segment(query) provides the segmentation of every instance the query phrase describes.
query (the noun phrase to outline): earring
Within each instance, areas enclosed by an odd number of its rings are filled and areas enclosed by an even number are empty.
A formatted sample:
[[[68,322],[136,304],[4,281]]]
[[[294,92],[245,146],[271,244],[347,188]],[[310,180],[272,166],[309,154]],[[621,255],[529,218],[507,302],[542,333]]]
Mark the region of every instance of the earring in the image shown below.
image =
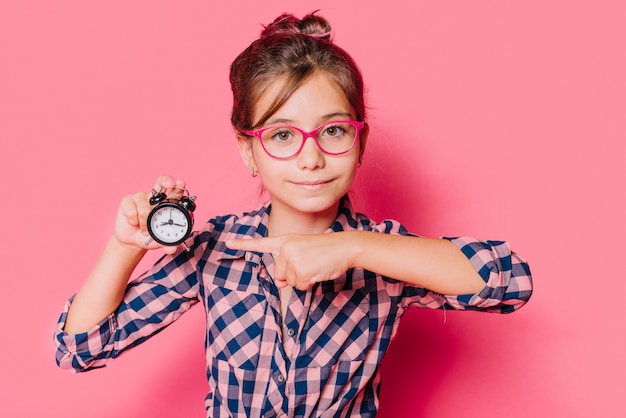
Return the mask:
[[[360,167],[362,165],[363,157],[359,157],[358,163],[357,167]]]
[[[256,171],[254,167],[250,166],[250,172],[252,177],[256,177],[258,175],[258,171],[257,170]]]

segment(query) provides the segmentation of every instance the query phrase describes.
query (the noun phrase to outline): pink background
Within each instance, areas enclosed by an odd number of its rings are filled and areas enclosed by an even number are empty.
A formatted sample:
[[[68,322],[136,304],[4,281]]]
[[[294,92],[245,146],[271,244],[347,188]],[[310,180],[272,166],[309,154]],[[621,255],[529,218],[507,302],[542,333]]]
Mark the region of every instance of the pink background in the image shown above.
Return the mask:
[[[375,218],[398,218],[414,232],[429,236],[468,234],[489,239],[505,239],[530,262],[537,287],[529,305],[511,316],[415,310],[407,314],[384,365],[381,417],[598,417],[625,416],[626,331],[622,302],[626,288],[623,241],[626,80],[624,7],[622,1],[475,0],[373,2],[328,0],[313,2],[275,1],[60,1],[21,1],[3,1],[0,7],[0,113],[2,213],[2,313],[0,381],[0,417],[203,417],[204,377],[202,312],[199,306],[172,327],[104,369],[77,376],[55,368],[52,332],[63,303],[80,285],[110,233],[117,203],[123,195],[151,188],[156,176],[166,172],[186,179],[198,202],[197,219],[203,223],[212,215],[254,207],[259,189],[240,160],[229,123],[230,93],[227,77],[229,62],[258,35],[261,27],[285,10],[299,15],[319,8],[336,28],[336,42],[347,49],[360,64],[367,82],[372,132],[356,189],[356,206]]]

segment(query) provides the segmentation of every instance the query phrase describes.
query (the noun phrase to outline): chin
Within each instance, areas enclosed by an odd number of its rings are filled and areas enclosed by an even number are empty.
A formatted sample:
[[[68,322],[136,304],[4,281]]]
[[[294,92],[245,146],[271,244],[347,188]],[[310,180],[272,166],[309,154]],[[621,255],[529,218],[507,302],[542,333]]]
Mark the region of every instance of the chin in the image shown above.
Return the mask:
[[[334,200],[306,201],[298,205],[294,205],[296,209],[302,212],[311,213],[313,214],[318,213],[325,213],[335,208],[340,200]]]

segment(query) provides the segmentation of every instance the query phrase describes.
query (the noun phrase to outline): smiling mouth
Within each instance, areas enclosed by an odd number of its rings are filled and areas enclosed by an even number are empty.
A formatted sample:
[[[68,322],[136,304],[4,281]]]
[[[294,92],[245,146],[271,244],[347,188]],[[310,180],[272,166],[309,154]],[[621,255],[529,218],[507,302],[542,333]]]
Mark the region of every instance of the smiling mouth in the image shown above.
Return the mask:
[[[330,183],[332,180],[326,180],[324,181],[300,182],[292,182],[297,186],[306,189],[314,190],[317,189],[321,188],[326,185]]]

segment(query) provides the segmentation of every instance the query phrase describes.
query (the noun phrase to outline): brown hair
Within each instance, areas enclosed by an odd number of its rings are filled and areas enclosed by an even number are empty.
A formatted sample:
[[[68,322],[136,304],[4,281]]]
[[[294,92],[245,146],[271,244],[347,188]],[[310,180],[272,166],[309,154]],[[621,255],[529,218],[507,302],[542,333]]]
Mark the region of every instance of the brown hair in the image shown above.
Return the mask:
[[[327,20],[313,13],[299,19],[290,14],[283,14],[277,18],[262,31],[260,38],[255,41],[238,56],[231,65],[230,80],[233,96],[233,105],[231,119],[233,127],[239,132],[263,125],[288,99],[295,90],[309,77],[318,72],[322,72],[331,78],[344,93],[348,101],[355,111],[357,120],[364,121],[365,115],[364,84],[360,70],[349,54],[332,42],[332,30]],[[271,83],[282,78],[285,82],[274,101],[259,121],[253,121],[255,105]]]

